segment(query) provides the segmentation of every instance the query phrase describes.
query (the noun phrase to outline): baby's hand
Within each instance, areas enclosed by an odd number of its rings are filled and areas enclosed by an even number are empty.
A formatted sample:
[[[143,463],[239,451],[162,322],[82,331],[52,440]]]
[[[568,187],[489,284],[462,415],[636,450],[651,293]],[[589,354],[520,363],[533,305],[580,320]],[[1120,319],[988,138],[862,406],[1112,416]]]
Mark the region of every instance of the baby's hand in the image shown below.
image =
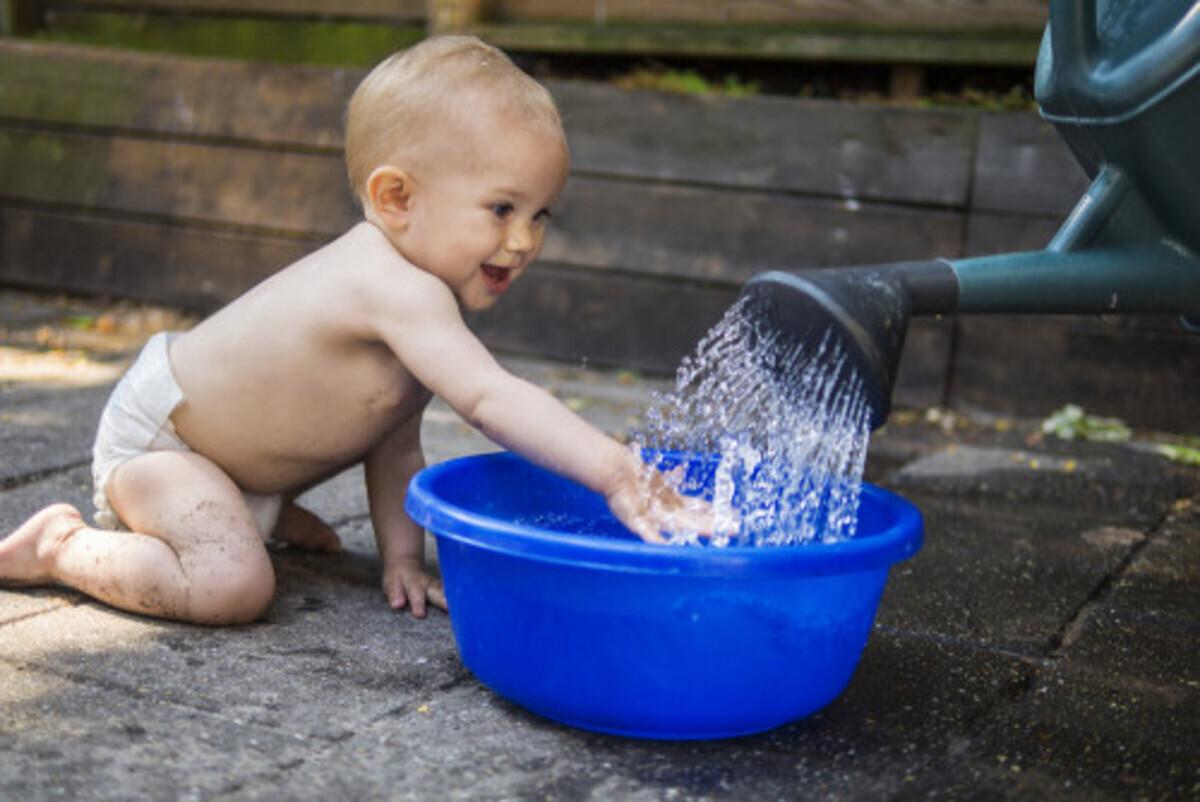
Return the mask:
[[[670,482],[668,476],[656,470],[630,455],[629,463],[621,467],[607,500],[611,511],[623,524],[646,542],[657,543],[668,542],[663,532],[704,537],[710,537],[717,533],[717,519],[711,505],[703,499],[682,495]]]
[[[425,572],[423,560],[413,557],[398,557],[388,562],[384,569],[383,589],[392,608],[399,610],[408,605],[413,616],[422,619],[426,614],[427,602],[443,610],[448,609],[441,581],[430,576]]]

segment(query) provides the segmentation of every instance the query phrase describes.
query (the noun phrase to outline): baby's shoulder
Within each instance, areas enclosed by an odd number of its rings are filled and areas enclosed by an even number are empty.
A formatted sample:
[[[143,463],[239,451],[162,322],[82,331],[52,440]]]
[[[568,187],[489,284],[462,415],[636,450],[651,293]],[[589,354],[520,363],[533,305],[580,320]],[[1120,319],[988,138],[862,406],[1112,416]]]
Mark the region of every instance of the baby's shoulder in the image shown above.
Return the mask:
[[[368,326],[375,325],[391,328],[412,323],[425,324],[444,316],[456,317],[460,315],[453,293],[444,282],[408,261],[380,234],[367,224],[357,228],[316,254],[308,272],[309,291],[335,318],[348,316]]]
[[[384,291],[393,286],[401,286],[412,292],[436,292],[438,288],[444,286],[439,280],[407,259],[381,232],[369,223],[362,223],[323,249],[323,261],[336,270],[330,271],[336,278],[366,285],[379,291]]]

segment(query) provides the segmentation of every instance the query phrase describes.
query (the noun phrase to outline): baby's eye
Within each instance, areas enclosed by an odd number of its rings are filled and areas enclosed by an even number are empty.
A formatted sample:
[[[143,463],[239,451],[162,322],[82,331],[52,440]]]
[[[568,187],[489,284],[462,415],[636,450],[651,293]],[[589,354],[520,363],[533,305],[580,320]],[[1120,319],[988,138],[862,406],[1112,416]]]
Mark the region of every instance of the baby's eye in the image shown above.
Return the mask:
[[[546,223],[552,218],[553,214],[549,208],[544,208],[537,213],[534,218],[535,221],[541,223]]]
[[[503,219],[508,217],[514,210],[513,204],[504,202],[506,203],[497,203],[492,206],[492,212],[499,218]]]

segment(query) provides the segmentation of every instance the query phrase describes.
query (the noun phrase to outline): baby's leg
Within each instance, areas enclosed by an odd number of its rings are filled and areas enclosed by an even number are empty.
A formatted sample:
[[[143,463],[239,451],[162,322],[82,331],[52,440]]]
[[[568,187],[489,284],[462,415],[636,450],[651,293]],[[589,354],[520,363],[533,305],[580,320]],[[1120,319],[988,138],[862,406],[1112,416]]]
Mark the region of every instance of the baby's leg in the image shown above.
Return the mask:
[[[79,526],[62,535],[70,516],[63,510],[45,516],[39,535],[33,524],[37,516],[13,535],[35,533],[40,541],[35,549],[42,576],[26,569],[26,579],[48,578],[68,585],[115,607],[149,615],[207,624],[244,623],[258,618],[266,609],[274,593],[275,577],[259,531],[238,487],[209,460],[190,452],[154,452],[132,459],[113,472],[106,491],[112,507],[132,532],[116,532]],[[57,529],[49,523],[57,517]]]

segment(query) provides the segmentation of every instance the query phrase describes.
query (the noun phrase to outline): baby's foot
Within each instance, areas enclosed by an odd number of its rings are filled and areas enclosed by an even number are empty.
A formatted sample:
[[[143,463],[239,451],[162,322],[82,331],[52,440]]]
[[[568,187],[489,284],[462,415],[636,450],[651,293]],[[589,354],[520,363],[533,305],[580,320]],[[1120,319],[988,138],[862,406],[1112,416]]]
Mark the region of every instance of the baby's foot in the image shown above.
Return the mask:
[[[55,579],[45,568],[47,556],[75,532],[87,526],[77,510],[68,504],[55,504],[40,511],[0,542],[0,586],[26,586],[52,584]]]
[[[294,503],[284,503],[280,516],[272,535],[274,540],[292,545],[303,550],[332,553],[341,553],[342,545],[337,533],[316,515]]]

